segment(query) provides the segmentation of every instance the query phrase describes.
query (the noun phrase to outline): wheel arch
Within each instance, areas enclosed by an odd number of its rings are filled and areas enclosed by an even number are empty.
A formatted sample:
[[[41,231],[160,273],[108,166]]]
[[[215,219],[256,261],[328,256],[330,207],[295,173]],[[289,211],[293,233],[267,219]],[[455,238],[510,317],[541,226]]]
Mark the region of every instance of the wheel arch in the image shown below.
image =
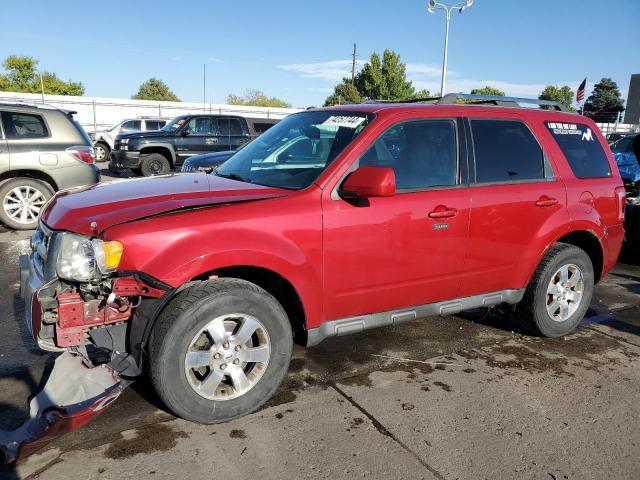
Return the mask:
[[[597,283],[602,279],[604,264],[604,249],[600,240],[593,232],[586,230],[574,230],[557,239],[555,243],[563,243],[575,246],[583,250],[589,257],[592,263],[594,271],[594,282]]]
[[[169,145],[161,144],[151,144],[143,147],[140,151],[140,155],[156,153],[163,155],[169,162],[171,166],[175,166],[175,157],[174,153],[172,149]]]
[[[24,177],[38,180],[42,181],[46,183],[53,189],[54,193],[59,190],[58,186],[54,179],[51,176],[44,172],[39,170],[25,169],[18,169],[16,170],[11,170],[4,172],[0,175],[0,183],[11,179]]]

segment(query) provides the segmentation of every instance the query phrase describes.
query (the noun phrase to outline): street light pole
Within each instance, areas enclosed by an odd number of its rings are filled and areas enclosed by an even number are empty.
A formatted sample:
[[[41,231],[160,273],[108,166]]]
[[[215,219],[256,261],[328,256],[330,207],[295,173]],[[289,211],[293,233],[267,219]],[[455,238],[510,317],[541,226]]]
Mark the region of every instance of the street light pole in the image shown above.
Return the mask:
[[[446,77],[448,54],[448,47],[449,29],[452,10],[456,9],[461,13],[473,4],[473,0],[467,0],[463,3],[461,3],[451,6],[446,5],[435,0],[428,0],[428,5],[427,9],[429,13],[434,14],[436,10],[444,10],[446,19],[445,35],[442,74],[440,95],[444,97],[446,85]]]

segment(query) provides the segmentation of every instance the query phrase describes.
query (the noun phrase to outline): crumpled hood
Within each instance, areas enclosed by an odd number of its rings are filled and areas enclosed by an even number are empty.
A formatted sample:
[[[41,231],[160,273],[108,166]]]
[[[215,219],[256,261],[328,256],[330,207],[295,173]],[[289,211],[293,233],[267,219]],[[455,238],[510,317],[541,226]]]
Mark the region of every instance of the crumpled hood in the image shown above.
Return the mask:
[[[186,208],[265,199],[286,196],[289,192],[285,190],[246,183],[202,173],[197,174],[175,174],[103,183],[59,192],[48,204],[41,216],[42,221],[52,229],[94,235],[112,226],[146,217]],[[90,228],[93,221],[97,225],[95,229]]]

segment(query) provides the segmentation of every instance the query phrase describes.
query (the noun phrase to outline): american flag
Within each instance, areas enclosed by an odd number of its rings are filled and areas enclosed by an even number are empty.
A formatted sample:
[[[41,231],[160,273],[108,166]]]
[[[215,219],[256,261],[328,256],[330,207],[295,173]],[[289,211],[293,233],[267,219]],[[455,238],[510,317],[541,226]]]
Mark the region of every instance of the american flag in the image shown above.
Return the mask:
[[[584,99],[585,90],[586,84],[586,78],[585,78],[578,88],[577,92],[576,93],[576,103],[581,103]]]

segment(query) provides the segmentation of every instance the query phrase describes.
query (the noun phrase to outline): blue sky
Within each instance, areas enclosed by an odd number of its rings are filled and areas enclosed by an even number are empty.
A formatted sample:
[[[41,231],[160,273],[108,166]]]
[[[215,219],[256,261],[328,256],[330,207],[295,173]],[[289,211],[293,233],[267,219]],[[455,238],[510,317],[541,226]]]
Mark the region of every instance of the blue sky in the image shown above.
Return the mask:
[[[27,3],[5,0],[0,11],[0,60],[13,53],[31,55],[40,60],[40,68],[55,72],[63,78],[83,81],[87,95],[106,97],[130,97],[144,80],[152,76],[162,79],[185,101],[203,101],[203,63],[207,66],[207,101],[223,102],[228,93],[242,94],[246,89],[258,89],[301,107],[321,104],[336,82],[349,73],[352,44],[357,42],[360,62],[367,60],[371,52],[389,48],[399,52],[416,87],[439,91],[445,16],[427,14],[425,0],[299,0],[173,1],[155,0],[91,2],[31,0]],[[478,0],[462,14],[452,13],[449,53],[448,91],[465,91],[488,84],[501,88],[511,95],[536,96],[545,85],[568,83],[574,90],[586,75],[589,88],[604,75],[615,79],[626,97],[630,74],[640,72],[640,0]]]

